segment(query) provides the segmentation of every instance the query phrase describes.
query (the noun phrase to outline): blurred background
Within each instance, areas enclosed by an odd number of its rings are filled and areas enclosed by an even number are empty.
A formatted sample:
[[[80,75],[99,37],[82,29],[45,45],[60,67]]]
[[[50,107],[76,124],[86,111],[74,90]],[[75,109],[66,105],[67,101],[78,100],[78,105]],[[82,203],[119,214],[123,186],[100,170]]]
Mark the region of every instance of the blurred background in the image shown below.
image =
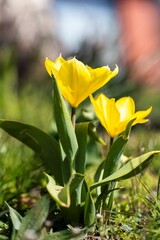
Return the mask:
[[[130,95],[134,97],[138,107],[142,109],[154,105],[152,116],[156,126],[159,125],[160,114],[159,105],[160,100],[159,96],[160,84],[160,1],[156,0],[83,0],[33,0],[27,1],[15,0],[0,0],[0,117],[4,117],[23,118],[23,114],[18,110],[19,96],[23,90],[29,89],[27,93],[28,94],[34,91],[37,95],[39,91],[43,91],[47,99],[50,89],[50,84],[48,76],[44,67],[44,61],[47,56],[54,61],[58,57],[60,53],[66,58],[75,56],[80,60],[93,67],[98,67],[104,65],[108,65],[113,69],[116,63],[119,67],[120,71],[118,76],[110,82],[104,90],[109,97],[118,97],[126,95]]]

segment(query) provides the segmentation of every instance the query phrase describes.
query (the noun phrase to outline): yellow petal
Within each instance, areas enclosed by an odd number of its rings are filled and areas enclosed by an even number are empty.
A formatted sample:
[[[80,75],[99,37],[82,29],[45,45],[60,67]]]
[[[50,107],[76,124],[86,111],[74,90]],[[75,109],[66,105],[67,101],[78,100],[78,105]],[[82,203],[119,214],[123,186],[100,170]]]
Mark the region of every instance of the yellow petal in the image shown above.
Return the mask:
[[[135,112],[135,105],[134,100],[130,97],[124,97],[120,98],[120,99],[116,101],[116,106],[120,114],[120,121],[131,120]]]
[[[60,55],[55,61],[55,66],[56,64],[58,71],[60,69],[61,65],[65,62],[67,61]]]
[[[95,68],[97,69],[88,68],[89,71],[91,75],[92,80],[90,86],[90,94],[91,94],[96,91],[100,88],[102,87],[110,80],[115,76],[118,74],[118,67],[117,65],[113,71],[112,72],[108,66],[103,66],[105,67]]]
[[[50,76],[54,75],[56,78],[56,76],[62,65],[65,61],[61,56],[57,58],[55,62],[53,62],[47,58],[46,57],[45,64],[46,69]]]
[[[62,94],[70,103],[73,107],[77,107],[81,102],[89,96],[88,89],[90,84],[91,78],[89,71],[87,69],[83,63],[79,61],[75,58],[72,59],[63,63],[56,78],[58,81]]]
[[[118,100],[115,102],[115,98],[109,99],[103,94],[100,94],[95,100],[90,94],[90,99],[94,107],[96,114],[100,121],[103,126],[109,134],[111,137],[115,137],[121,133],[126,129],[127,125],[132,119],[136,118],[136,119],[132,125],[134,125],[138,123],[144,123],[148,121],[149,120],[144,117],[148,116],[152,109],[152,107],[144,111],[139,111],[135,113],[135,105],[134,100],[130,97],[123,97]]]
[[[119,122],[120,122],[120,118],[119,114],[115,105],[115,99],[108,99],[104,94],[100,94],[95,101],[91,95],[90,98],[92,103],[94,107],[96,114],[100,121],[103,127],[104,127],[111,137],[114,137],[119,134],[119,131],[117,127]]]
[[[46,59],[45,64],[46,69],[50,76],[54,76],[54,77],[57,81],[63,96],[73,107],[76,107],[83,101],[91,94],[103,86],[112,78],[118,73],[118,67],[116,67],[112,72],[109,67],[103,67],[95,69],[93,69],[90,67],[86,66],[75,58],[69,59],[71,60],[66,60],[61,57],[61,56],[57,58],[55,62],[53,62],[48,59]]]
[[[146,117],[151,113],[152,109],[152,107],[149,108],[149,109],[142,111],[137,111],[134,115],[135,118],[136,116],[136,119],[133,124],[134,125],[139,123],[139,124],[143,123],[148,122],[148,121],[149,120],[144,118]]]
[[[55,66],[54,62],[53,62],[47,58],[46,58],[45,62],[45,66],[47,71],[50,76],[54,75],[53,74],[53,70],[55,67]]]
[[[119,131],[120,116],[119,112],[117,110],[115,103],[115,99],[113,98],[108,100],[108,104],[106,106],[106,114],[107,118],[106,125],[106,129],[110,136],[113,137],[117,136],[118,135],[120,130]]]

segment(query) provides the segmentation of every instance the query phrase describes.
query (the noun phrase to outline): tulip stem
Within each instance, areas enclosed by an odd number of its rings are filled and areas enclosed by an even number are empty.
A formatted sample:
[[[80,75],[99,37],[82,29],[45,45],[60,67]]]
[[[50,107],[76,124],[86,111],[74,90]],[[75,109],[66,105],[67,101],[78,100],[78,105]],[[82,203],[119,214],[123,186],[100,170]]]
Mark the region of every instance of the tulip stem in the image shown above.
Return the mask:
[[[115,138],[110,137],[109,147],[111,147],[113,143],[114,139]]]
[[[74,129],[75,128],[76,120],[76,108],[74,107],[72,107],[71,118]]]

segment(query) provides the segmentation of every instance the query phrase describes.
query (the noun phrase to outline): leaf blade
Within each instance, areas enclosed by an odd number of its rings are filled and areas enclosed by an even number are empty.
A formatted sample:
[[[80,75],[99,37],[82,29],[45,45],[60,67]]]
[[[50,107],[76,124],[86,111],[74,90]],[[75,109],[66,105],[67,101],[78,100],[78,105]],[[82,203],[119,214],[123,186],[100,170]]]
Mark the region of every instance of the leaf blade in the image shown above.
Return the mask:
[[[90,190],[92,190],[100,186],[105,186],[103,185],[110,183],[108,182],[118,181],[130,178],[138,174],[143,170],[144,170],[147,165],[152,161],[155,156],[160,154],[160,151],[156,150],[158,151],[152,151],[144,154],[136,158],[131,160],[131,161],[127,163],[115,172],[106,178],[101,181],[98,182],[93,184],[90,186]]]
[[[42,226],[46,219],[48,215],[49,211],[49,199],[47,196],[43,196],[36,204],[32,209],[28,211],[27,215],[24,217],[16,238],[17,240],[24,239],[26,234],[27,230],[32,230],[36,232],[40,231]]]
[[[64,151],[68,158],[71,162],[71,165],[75,157],[78,149],[78,145],[74,129],[73,125],[71,121],[71,117],[70,117],[68,112],[63,98],[60,92],[59,87],[56,80],[53,77],[53,104],[55,116],[56,123],[58,131],[58,134]]]
[[[37,153],[38,156],[42,159],[44,164],[52,173],[55,177],[56,181],[60,184],[62,184],[62,179],[61,166],[62,158],[60,148],[56,140],[48,134],[44,132],[38,128],[34,127],[34,126],[19,122],[0,119],[0,128],[1,128],[13,137],[23,143]]]
[[[48,180],[48,182],[46,186],[46,187],[48,191],[52,197],[57,203],[60,206],[65,208],[69,208],[70,204],[71,200],[70,202],[69,186],[69,184],[65,185],[64,187],[62,186],[56,185],[56,184],[53,178],[47,174],[45,173],[46,176]]]
[[[6,203],[6,204],[8,207],[12,223],[15,229],[15,230],[19,230],[22,222],[23,217],[22,219],[22,217],[18,212]]]

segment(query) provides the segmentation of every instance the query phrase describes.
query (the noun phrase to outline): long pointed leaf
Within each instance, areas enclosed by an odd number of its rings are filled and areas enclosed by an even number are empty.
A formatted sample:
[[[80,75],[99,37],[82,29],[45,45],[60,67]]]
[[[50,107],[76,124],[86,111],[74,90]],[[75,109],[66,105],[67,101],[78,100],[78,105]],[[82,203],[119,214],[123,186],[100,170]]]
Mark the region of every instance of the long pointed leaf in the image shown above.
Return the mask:
[[[88,122],[84,123],[86,122],[82,123],[76,124],[76,133],[79,149],[78,147],[78,151],[75,159],[75,166],[76,172],[84,174],[83,173],[85,172],[86,158],[87,141],[88,133],[88,128],[89,124]]]
[[[25,234],[27,234],[27,230],[33,230],[36,234],[40,229],[41,231],[42,226],[46,219],[48,215],[49,211],[49,199],[47,196],[43,196],[36,204],[31,210],[29,210],[27,214],[23,219],[22,223],[18,232],[16,239],[17,240],[25,239]]]
[[[91,194],[89,190],[86,197],[85,205],[84,220],[85,226],[89,227],[94,224],[96,216],[96,211],[94,202]]]
[[[81,204],[81,189],[84,179],[84,175],[77,173],[75,173],[72,178],[71,181],[70,187],[71,203],[72,204],[76,206]]]
[[[12,136],[20,141],[29,147],[37,153],[43,161],[44,165],[49,169],[54,176],[56,181],[60,184],[62,184],[61,165],[62,160],[61,155],[61,153],[59,145],[55,139],[46,133],[39,129],[33,126],[26,124],[14,121],[11,121],[0,119],[0,127]]]
[[[82,195],[82,186],[84,179],[84,175],[76,173],[71,177],[70,182],[70,197],[71,203],[69,208],[61,208],[66,223],[71,225],[74,226],[83,225],[84,222],[83,221],[81,212],[83,211],[82,200],[81,201]]]
[[[124,149],[124,147],[128,141],[129,137],[129,135],[134,119],[130,121],[127,126],[126,129],[123,134],[118,137],[112,145],[110,149],[104,162],[104,168],[103,179],[107,177],[113,173],[117,168],[118,167],[120,158],[122,153]]]
[[[119,136],[121,137],[118,137],[111,147],[104,162],[104,169],[103,178],[106,178],[107,177],[114,172],[117,167],[117,166],[119,162],[120,157],[128,140],[127,138],[123,138],[123,136]]]
[[[23,219],[21,215],[14,209],[11,207],[6,203],[9,209],[10,216],[12,221],[13,227],[14,225],[15,230],[19,230],[20,226],[21,226],[22,220]]]
[[[88,133],[91,138],[97,142],[105,146],[106,146],[106,144],[104,140],[97,134],[97,132],[96,127],[91,121],[88,127]]]
[[[95,125],[91,122],[82,122],[84,123],[80,123],[76,124],[75,132],[76,132],[77,139],[78,143],[78,151],[75,160],[75,166],[76,172],[84,174],[84,173],[86,169],[86,164],[87,158],[86,153],[88,153],[87,148],[88,140],[88,136],[90,136],[93,140],[98,142],[101,144],[105,145],[105,142],[100,138],[96,132]]]
[[[45,173],[46,176],[48,180],[48,182],[46,186],[46,187],[48,191],[52,197],[57,203],[58,205],[62,207],[69,208],[71,200],[70,201],[69,187],[70,187],[69,183],[63,187],[63,186],[56,185],[56,184],[53,178],[47,174]]]
[[[118,181],[130,178],[138,174],[144,170],[148,164],[152,161],[155,156],[160,154],[160,151],[156,150],[158,151],[152,151],[142,155],[134,159],[133,159],[127,163],[118,170],[106,178],[101,181],[98,182],[91,185],[90,188],[92,190],[100,186],[103,186],[109,183],[109,182]]]
[[[71,117],[70,117],[68,112],[63,98],[61,94],[56,80],[55,81],[53,77],[53,91],[54,89],[53,96],[53,102],[55,118],[58,131],[58,134],[64,151],[67,156],[67,157],[71,162],[71,166],[74,159],[78,149],[78,145],[74,129],[71,121]]]

